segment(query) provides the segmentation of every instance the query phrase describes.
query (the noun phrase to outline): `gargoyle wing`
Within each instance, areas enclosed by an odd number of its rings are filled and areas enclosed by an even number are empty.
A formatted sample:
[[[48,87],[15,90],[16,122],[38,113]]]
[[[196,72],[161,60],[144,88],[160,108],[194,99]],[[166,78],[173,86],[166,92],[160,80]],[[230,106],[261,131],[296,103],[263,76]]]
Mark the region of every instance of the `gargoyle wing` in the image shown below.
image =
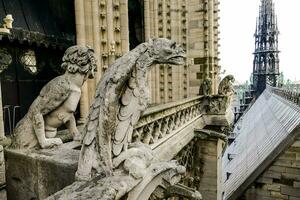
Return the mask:
[[[115,133],[113,139],[112,149],[114,156],[118,156],[122,151],[127,149],[129,143],[131,143],[132,135],[134,126],[138,121],[143,111],[145,110],[146,106],[145,98],[140,94],[141,92],[139,85],[137,85],[136,80],[132,72],[133,76],[129,80],[129,81],[120,100],[120,106],[119,111],[117,115],[117,124]]]
[[[36,107],[32,109],[38,109],[41,114],[45,115],[51,112],[61,105],[68,97],[69,96],[71,91],[70,88],[70,82],[62,75],[63,76],[59,76],[52,80],[44,86],[40,92],[39,97],[39,102],[34,106]]]

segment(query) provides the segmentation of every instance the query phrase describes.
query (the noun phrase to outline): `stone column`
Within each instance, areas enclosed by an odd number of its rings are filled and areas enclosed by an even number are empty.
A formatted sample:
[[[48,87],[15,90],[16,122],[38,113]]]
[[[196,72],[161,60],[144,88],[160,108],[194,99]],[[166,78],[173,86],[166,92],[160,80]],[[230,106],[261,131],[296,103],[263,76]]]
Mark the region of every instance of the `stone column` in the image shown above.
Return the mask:
[[[98,81],[99,81],[102,74],[101,73],[100,54],[101,56],[100,43],[100,32],[99,13],[99,7],[98,0],[93,0],[92,3],[92,12],[93,30],[93,45],[95,53],[95,56],[97,60],[97,72],[95,75],[94,83],[96,87]]]
[[[112,0],[107,0],[107,34],[109,49],[109,54],[108,58],[109,60],[109,65],[113,63],[114,61],[114,52],[112,52],[112,45],[115,43],[114,38],[114,23],[113,8],[113,4]]]
[[[195,162],[195,166],[199,166],[200,170],[196,176],[200,177],[200,182],[197,189],[202,195],[204,199],[210,199],[221,200],[222,172],[222,156],[225,145],[226,135],[213,131],[202,129],[195,129],[195,137],[197,138],[196,143],[195,155],[194,156]]]
[[[129,33],[128,10],[128,0],[120,0],[121,7],[120,8],[120,23],[121,29],[121,42],[122,54],[123,54],[129,51]]]
[[[145,27],[144,25],[145,29],[145,40],[147,40],[151,37],[150,34],[150,20],[151,22],[150,13],[150,1],[148,0],[144,0],[144,19]]]
[[[85,23],[84,1],[85,0],[75,0],[75,14],[76,28],[76,32],[77,44],[80,45],[86,45]],[[87,81],[83,86],[81,90],[82,90],[80,102],[80,120],[79,118],[80,123],[84,123],[84,122],[88,115],[89,110],[88,97],[88,90]]]

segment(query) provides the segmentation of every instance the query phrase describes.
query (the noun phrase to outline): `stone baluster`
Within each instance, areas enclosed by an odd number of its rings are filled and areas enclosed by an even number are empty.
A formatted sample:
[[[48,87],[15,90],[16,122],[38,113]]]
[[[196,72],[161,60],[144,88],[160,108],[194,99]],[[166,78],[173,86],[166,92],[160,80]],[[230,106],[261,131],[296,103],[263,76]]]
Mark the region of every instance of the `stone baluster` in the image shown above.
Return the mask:
[[[153,139],[155,143],[159,138],[163,137],[162,136],[161,129],[161,121],[163,120],[159,120],[154,122],[154,126]]]
[[[153,142],[153,134],[152,136],[153,131],[154,123],[152,123],[147,125],[146,125],[143,130],[143,143],[148,144],[152,144]]]

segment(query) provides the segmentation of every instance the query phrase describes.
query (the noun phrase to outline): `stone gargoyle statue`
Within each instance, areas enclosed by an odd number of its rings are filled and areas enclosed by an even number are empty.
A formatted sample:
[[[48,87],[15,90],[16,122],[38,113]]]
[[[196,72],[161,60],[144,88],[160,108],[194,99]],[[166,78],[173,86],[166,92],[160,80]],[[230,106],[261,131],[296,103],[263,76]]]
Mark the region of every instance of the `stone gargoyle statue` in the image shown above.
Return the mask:
[[[175,184],[179,182],[181,177],[185,172],[185,168],[174,161],[160,162],[155,162],[153,152],[150,145],[132,141],[134,126],[138,121],[143,112],[147,107],[149,98],[149,93],[147,85],[147,75],[153,64],[173,64],[178,65],[183,64],[185,55],[183,49],[170,40],[162,38],[151,39],[147,42],[141,44],[134,49],[115,61],[106,71],[97,86],[94,103],[91,105],[89,115],[83,133],[82,146],[76,174],[76,181],[71,185],[47,198],[47,200],[62,200],[66,199],[79,200],[85,199],[94,200],[98,199],[105,200],[115,200],[122,199],[135,200],[148,199],[156,187],[167,187]],[[200,194],[194,191],[192,194],[196,199],[200,199]]]
[[[206,78],[202,83],[199,90],[199,95],[203,95],[208,96],[206,95],[211,95],[212,91],[212,80],[210,78]]]
[[[235,80],[235,79],[233,75],[228,75],[224,77],[220,83],[218,89],[218,94],[221,95],[230,96],[234,94],[233,84]]]
[[[72,46],[66,50],[61,67],[67,71],[64,74],[53,79],[43,87],[38,97],[34,100],[27,113],[24,117],[16,126],[12,143],[12,148],[30,149],[35,148],[50,148],[56,145],[62,144],[61,139],[55,137],[57,132],[57,128],[65,124],[69,131],[73,136],[73,140],[80,140],[81,136],[76,127],[76,122],[73,114],[77,107],[81,94],[81,88],[84,82],[89,78],[93,78],[96,68],[96,66],[93,49],[86,46]]]
[[[115,61],[107,70],[98,84],[96,90],[94,103],[91,105],[89,115],[83,133],[82,146],[76,176],[77,180],[90,180],[93,170],[98,174],[103,173],[107,175],[111,175],[116,167],[125,160],[138,153],[143,154],[143,159],[147,160],[152,153],[147,153],[150,148],[134,148],[128,149],[132,142],[132,135],[134,126],[138,121],[143,112],[147,107],[150,98],[149,91],[147,84],[147,75],[150,69],[153,64],[170,64],[179,65],[184,63],[185,53],[181,47],[177,46],[175,42],[164,38],[151,39],[147,42],[141,44],[134,49]]]

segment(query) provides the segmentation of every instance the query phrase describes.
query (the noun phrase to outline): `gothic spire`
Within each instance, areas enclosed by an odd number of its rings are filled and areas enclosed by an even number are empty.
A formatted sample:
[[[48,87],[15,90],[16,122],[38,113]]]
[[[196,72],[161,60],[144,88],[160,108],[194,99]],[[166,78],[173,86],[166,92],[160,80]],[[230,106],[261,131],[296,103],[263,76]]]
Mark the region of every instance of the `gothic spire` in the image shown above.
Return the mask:
[[[257,92],[257,95],[261,94],[266,87],[266,83],[272,86],[277,86],[277,78],[279,74],[279,60],[278,53],[279,55],[278,44],[278,37],[279,33],[277,23],[277,17],[275,13],[275,8],[274,4],[272,0],[261,0],[261,4],[259,8],[259,15],[254,36],[255,38],[255,47],[253,67],[253,82],[254,88]]]

